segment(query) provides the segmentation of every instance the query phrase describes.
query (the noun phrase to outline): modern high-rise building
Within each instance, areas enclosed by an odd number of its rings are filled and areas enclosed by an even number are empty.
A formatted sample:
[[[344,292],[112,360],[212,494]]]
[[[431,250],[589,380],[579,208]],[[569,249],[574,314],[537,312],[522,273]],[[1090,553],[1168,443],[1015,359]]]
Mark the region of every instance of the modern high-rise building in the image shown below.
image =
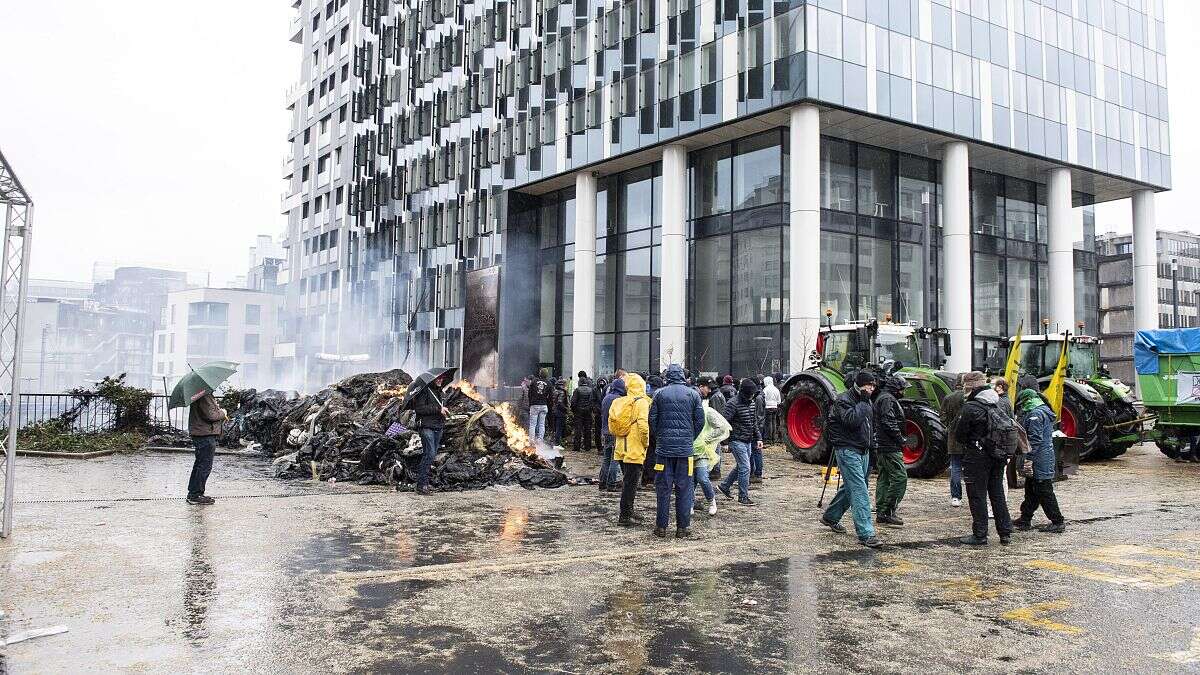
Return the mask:
[[[284,350],[295,366],[279,376],[289,384],[307,389],[324,385],[333,375],[315,356],[321,353],[336,353],[345,348],[344,340],[359,333],[343,325],[352,315],[343,299],[343,276],[347,260],[345,253],[351,223],[346,217],[349,185],[352,174],[353,127],[350,119],[352,94],[357,85],[352,64],[355,45],[361,30],[360,0],[293,0],[294,13],[289,33],[291,41],[301,45],[300,79],[289,88],[285,99],[290,116],[287,153],[282,168],[286,186],[281,207],[287,221],[281,241],[286,249],[285,304]]]
[[[1062,329],[1097,322],[1093,204],[1132,197],[1137,291],[1137,327],[1157,326],[1153,194],[1170,186],[1163,1],[1159,0],[756,0],[506,1],[364,0],[352,67],[353,168],[346,198],[353,227],[343,236],[344,286],[370,324],[367,350],[379,365],[457,365],[510,382],[542,365],[559,372],[657,369],[672,361],[703,371],[799,371],[828,310],[835,322],[885,316],[950,329],[953,349],[947,366],[960,371],[981,363],[1006,335],[1048,319]],[[311,23],[321,31],[327,17],[303,12],[305,49]]]
[[[1100,348],[1101,360],[1113,374],[1127,382],[1135,382],[1132,353],[1134,332],[1139,327],[1135,319],[1134,238],[1126,233],[1097,236],[1099,295],[1099,335],[1104,341]],[[1200,326],[1200,236],[1190,233],[1159,230],[1155,242],[1155,287],[1152,307],[1159,327],[1166,328]]]

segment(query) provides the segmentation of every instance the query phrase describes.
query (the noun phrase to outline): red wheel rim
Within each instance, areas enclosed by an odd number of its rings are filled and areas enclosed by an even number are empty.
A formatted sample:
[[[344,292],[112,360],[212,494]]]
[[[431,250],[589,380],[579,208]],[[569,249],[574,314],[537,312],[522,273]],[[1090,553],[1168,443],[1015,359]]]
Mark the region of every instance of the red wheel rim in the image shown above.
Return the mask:
[[[1070,409],[1064,406],[1061,410],[1061,429],[1066,436],[1075,438],[1077,430],[1077,422],[1073,414]]]
[[[821,438],[822,430],[818,422],[820,415],[820,407],[814,399],[808,396],[800,396],[793,401],[788,410],[787,423],[790,438],[795,445],[801,448],[813,448]]]
[[[920,427],[914,422],[906,419],[904,428],[905,438],[903,449],[903,458],[906,465],[911,465],[916,463],[922,458],[925,453],[925,437]]]

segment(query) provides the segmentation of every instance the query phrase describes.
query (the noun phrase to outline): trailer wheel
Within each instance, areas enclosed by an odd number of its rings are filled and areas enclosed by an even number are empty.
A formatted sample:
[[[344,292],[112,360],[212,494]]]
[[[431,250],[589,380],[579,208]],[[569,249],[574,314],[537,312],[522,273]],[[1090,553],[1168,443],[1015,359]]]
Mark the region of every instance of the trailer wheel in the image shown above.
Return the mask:
[[[946,431],[936,410],[924,403],[916,401],[900,400],[905,416],[905,439],[903,454],[908,476],[914,478],[933,478],[941,474],[949,464]]]
[[[1130,425],[1120,429],[1110,430],[1102,430],[1101,442],[1093,452],[1091,459],[1098,460],[1109,460],[1124,454],[1135,443],[1129,442],[1114,443],[1109,440],[1112,436],[1125,436],[1138,425]],[[1136,419],[1138,415],[1133,405],[1121,400],[1107,401],[1108,413],[1104,425],[1109,426]]]
[[[1081,439],[1080,456],[1081,461],[1099,458],[1094,454],[1099,445],[1101,431],[1100,426],[1101,415],[1096,406],[1082,397],[1071,389],[1065,389],[1060,419],[1060,428],[1066,436]]]
[[[790,453],[798,460],[809,463],[823,463],[828,457],[828,450],[824,435],[826,415],[832,403],[828,394],[820,384],[810,379],[801,379],[787,393],[783,402],[783,417],[785,421],[787,446]]]
[[[1180,453],[1180,445],[1187,441],[1180,437],[1180,429],[1173,427],[1159,427],[1158,439],[1155,443],[1159,450],[1166,456],[1171,459],[1176,459]]]

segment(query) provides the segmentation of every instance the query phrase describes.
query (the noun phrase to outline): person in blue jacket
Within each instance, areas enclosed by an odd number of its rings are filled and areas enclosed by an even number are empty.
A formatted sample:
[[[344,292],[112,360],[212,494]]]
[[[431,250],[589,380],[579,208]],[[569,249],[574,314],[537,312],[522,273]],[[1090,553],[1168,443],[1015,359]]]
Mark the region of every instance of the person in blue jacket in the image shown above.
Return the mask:
[[[1032,475],[1026,477],[1024,499],[1020,507],[1020,517],[1012,522],[1015,529],[1026,530],[1031,528],[1033,516],[1040,506],[1051,523],[1040,528],[1043,532],[1060,533],[1065,532],[1065,519],[1059,508],[1053,485],[1056,468],[1056,457],[1053,445],[1054,413],[1037,391],[1032,389],[1023,389],[1018,395],[1016,406],[1016,416],[1024,428],[1029,439],[1030,453],[1026,459],[1032,463]]]
[[[671,364],[666,371],[663,384],[654,393],[649,414],[649,424],[652,436],[655,440],[655,482],[657,505],[655,536],[665,537],[668,524],[672,489],[676,489],[676,537],[681,538],[690,536],[690,522],[694,499],[693,474],[693,443],[703,430],[705,417],[699,394],[687,385],[682,367],[678,364]]]
[[[614,460],[615,437],[609,432],[609,412],[613,402],[627,394],[624,380],[617,378],[610,384],[606,386],[606,390],[599,406],[600,418],[600,425],[603,453],[599,476],[600,491],[620,492],[622,479],[620,467],[620,462]]]

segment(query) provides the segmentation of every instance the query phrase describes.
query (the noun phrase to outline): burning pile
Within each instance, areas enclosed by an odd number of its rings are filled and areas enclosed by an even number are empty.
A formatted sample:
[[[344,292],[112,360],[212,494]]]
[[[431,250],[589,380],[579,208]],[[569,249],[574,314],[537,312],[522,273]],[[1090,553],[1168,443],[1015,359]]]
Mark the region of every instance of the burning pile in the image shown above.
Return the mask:
[[[421,440],[412,425],[416,421],[412,411],[402,411],[404,396],[413,379],[400,370],[352,376],[313,395],[289,400],[278,392],[239,392],[223,443],[257,442],[275,461],[275,475],[288,478],[308,478],[413,487],[422,454]],[[527,487],[559,487],[569,482],[565,473],[539,454],[506,402],[493,407],[468,383],[461,381],[446,388],[443,403],[450,413],[431,472],[430,486],[442,490],[476,489],[495,484],[518,484]]]

